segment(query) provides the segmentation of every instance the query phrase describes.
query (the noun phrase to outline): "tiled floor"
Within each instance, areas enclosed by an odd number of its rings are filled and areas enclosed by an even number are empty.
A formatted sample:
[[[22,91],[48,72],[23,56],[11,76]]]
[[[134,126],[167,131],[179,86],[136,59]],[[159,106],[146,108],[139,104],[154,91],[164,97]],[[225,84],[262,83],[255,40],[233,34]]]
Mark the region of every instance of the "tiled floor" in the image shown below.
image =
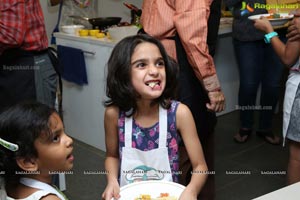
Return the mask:
[[[280,146],[274,146],[266,143],[261,139],[254,135],[252,135],[249,141],[244,144],[235,144],[232,137],[238,128],[238,112],[233,112],[228,114],[218,117],[218,123],[216,129],[215,146],[215,160],[216,196],[216,200],[249,200],[285,186],[285,175],[277,175],[263,174],[271,172],[280,173],[285,173],[287,161],[287,148]],[[70,199],[75,200],[92,200],[101,199],[101,195],[106,185],[105,175],[103,162],[105,157],[105,153],[80,142],[75,141],[74,145],[75,165],[73,174],[66,176],[67,184],[67,189],[65,192]],[[275,116],[274,130],[281,135],[281,114]]]
[[[238,144],[234,142],[232,136],[237,130],[236,122],[238,122],[238,112],[234,112],[220,117],[216,129],[215,146],[215,162],[216,184],[216,200],[249,200],[285,186],[286,180],[285,174],[286,170],[288,154],[287,147],[277,146],[271,145],[265,142],[260,138],[253,134],[247,143],[243,144]],[[276,114],[274,121],[274,131],[279,134],[281,134],[281,114]],[[282,175],[267,174],[274,172]]]

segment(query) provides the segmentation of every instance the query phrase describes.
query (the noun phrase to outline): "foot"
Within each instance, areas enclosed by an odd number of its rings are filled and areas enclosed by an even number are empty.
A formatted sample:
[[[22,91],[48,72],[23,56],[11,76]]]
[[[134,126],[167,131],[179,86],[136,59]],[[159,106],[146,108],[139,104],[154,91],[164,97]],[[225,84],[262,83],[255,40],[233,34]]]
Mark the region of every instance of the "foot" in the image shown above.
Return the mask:
[[[275,135],[270,131],[257,131],[256,133],[259,137],[263,138],[266,142],[273,145],[277,145],[281,144],[281,140],[280,137],[279,137]]]
[[[234,136],[234,141],[238,143],[245,143],[249,138],[252,131],[251,129],[240,129],[238,133]]]

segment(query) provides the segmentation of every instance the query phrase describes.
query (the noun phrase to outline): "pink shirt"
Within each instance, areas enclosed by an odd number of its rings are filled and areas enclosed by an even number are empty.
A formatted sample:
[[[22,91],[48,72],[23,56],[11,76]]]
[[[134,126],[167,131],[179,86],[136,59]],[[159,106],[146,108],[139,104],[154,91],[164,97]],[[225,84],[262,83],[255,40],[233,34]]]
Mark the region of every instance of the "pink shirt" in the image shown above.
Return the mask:
[[[167,51],[170,56],[176,59],[176,49],[174,40],[166,39],[169,37],[173,37],[177,31],[181,39],[189,61],[197,77],[203,84],[207,91],[213,91],[220,88],[219,82],[217,77],[214,63],[212,58],[209,54],[208,47],[206,42],[207,34],[207,22],[209,14],[209,8],[211,1],[207,2],[203,0],[143,0],[142,15],[141,22],[146,33],[161,40]]]

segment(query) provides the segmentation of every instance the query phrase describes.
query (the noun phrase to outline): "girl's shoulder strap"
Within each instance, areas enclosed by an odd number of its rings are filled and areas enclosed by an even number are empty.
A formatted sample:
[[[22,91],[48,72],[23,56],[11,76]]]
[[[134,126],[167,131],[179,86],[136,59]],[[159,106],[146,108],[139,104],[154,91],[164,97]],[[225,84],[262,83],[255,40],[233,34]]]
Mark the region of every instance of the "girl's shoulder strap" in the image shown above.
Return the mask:
[[[38,190],[40,191],[37,191],[29,196],[21,200],[34,200],[41,199],[41,198],[46,196],[52,194],[52,193],[42,190]],[[8,197],[7,196],[7,200],[15,200],[15,199]]]
[[[171,101],[171,105],[169,109],[169,112],[173,112],[171,113],[175,112],[175,114],[178,107],[178,105],[181,103],[179,101],[173,100]]]
[[[62,200],[67,200],[67,198],[60,190],[53,186],[43,182],[39,181],[35,179],[27,178],[23,177],[20,179],[20,183],[29,187],[35,188],[40,190],[43,191],[47,192],[49,194],[54,194],[60,198]],[[28,199],[29,200],[32,198]]]

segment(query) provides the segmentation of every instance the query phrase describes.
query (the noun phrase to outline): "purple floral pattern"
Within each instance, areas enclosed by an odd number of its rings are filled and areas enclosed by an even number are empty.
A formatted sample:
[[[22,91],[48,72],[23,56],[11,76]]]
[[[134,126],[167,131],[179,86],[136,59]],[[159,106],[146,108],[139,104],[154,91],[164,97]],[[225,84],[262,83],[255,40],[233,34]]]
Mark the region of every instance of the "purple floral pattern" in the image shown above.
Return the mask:
[[[179,169],[179,165],[178,152],[180,137],[177,132],[176,125],[176,112],[179,102],[173,100],[171,106],[168,110],[168,126],[167,141],[168,153],[170,165],[172,172],[173,181],[178,183]],[[144,151],[152,150],[153,149],[158,148],[159,138],[159,122],[155,123],[153,126],[145,128],[137,124],[133,118],[133,127],[132,147]],[[120,160],[122,160],[122,149],[125,145],[124,138],[124,134],[125,128],[124,130],[125,118],[125,112],[120,112],[118,124],[119,130],[119,146]]]

